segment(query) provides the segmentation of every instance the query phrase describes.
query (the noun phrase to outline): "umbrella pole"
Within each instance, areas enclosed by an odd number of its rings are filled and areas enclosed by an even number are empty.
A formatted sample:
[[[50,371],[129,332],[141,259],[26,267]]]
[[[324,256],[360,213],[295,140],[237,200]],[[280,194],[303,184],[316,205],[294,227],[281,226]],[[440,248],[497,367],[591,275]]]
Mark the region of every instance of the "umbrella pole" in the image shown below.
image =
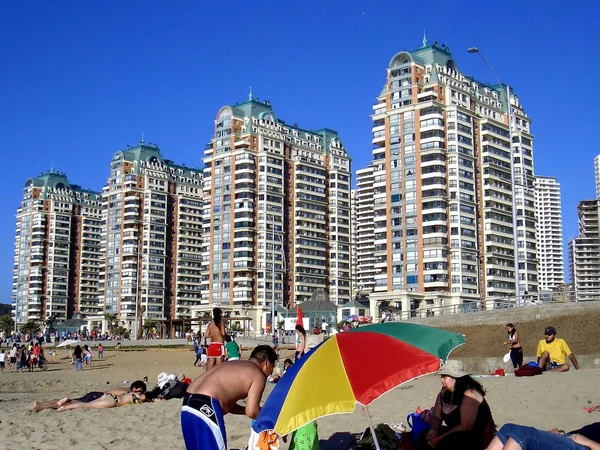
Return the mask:
[[[369,412],[367,406],[362,406],[363,411],[365,412],[372,435],[376,450],[381,450],[380,446],[379,445],[375,431]]]

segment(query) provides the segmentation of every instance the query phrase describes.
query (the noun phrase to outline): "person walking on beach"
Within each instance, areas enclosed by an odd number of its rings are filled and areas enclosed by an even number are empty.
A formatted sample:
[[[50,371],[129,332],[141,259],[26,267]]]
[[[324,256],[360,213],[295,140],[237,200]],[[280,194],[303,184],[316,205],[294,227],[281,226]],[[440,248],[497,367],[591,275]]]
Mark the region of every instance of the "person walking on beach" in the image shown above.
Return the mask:
[[[224,342],[225,328],[222,319],[222,310],[219,308],[213,308],[213,320],[208,324],[206,332],[206,337],[210,339],[210,342],[207,353],[208,359],[208,363],[207,368],[209,369],[216,365],[223,363],[224,351]]]
[[[273,348],[267,345],[259,345],[252,352],[248,360],[228,361],[212,369],[199,377],[192,382],[184,395],[181,413],[181,424],[186,450],[227,450],[226,432],[223,416],[229,413],[247,416],[253,420],[257,417],[261,409],[260,402],[266,383],[266,378],[272,374],[277,357]],[[246,399],[245,406],[236,402]]]
[[[540,340],[538,344],[537,351],[538,365],[543,371],[556,372],[565,372],[569,370],[569,366],[566,362],[566,356],[570,359],[575,369],[579,371],[579,366],[575,356],[564,339],[556,337],[557,332],[554,327],[548,326],[545,330],[545,339]]]
[[[103,359],[104,355],[104,348],[102,344],[100,343],[98,346],[98,359]]]
[[[75,371],[83,371],[83,351],[80,345],[77,345],[74,350],[73,353],[73,359],[75,366]]]
[[[504,341],[504,345],[510,345],[510,357],[513,364],[514,369],[520,368],[523,363],[523,349],[520,340],[520,336],[516,329],[512,323],[508,323],[506,327],[508,336],[508,341]]]

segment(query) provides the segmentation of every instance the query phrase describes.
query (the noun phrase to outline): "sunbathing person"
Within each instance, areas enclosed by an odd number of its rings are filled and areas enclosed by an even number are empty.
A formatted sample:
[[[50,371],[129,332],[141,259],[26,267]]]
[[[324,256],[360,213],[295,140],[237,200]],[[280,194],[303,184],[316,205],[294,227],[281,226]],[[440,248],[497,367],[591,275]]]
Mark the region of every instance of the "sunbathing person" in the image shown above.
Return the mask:
[[[157,398],[150,393],[130,393],[119,395],[109,393],[91,402],[83,402],[67,398],[61,399],[58,403],[60,407],[56,410],[59,412],[76,409],[96,409],[111,408],[129,405],[140,404],[153,401]]]
[[[145,393],[147,389],[146,384],[142,381],[139,380],[132,383],[129,388],[124,387],[114,388],[104,391],[96,391],[87,393],[83,396],[72,400],[80,402],[87,403],[102,398],[105,394],[120,395],[131,393]],[[56,400],[44,401],[34,401],[31,410],[35,412],[45,409],[57,409],[61,406],[59,402],[64,399],[54,399]]]
[[[594,450],[600,450],[600,421],[586,426],[578,430],[567,433],[561,430],[553,429],[548,432],[531,427],[513,424],[506,424],[498,430],[497,434],[486,450],[549,450],[560,449],[583,450],[587,449]]]

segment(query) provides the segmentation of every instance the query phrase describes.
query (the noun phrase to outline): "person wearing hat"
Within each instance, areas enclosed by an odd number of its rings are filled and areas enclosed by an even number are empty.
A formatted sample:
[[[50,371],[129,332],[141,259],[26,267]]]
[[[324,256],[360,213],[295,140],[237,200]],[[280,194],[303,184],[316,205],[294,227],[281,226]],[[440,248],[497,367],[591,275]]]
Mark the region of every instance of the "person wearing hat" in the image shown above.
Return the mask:
[[[556,337],[557,332],[554,327],[548,326],[545,330],[545,339],[540,340],[537,347],[537,353],[538,365],[543,371],[556,372],[565,372],[569,370],[569,366],[566,362],[566,356],[570,359],[575,369],[579,371],[579,366],[575,356],[564,339]]]
[[[480,450],[487,447],[494,437],[496,426],[493,420],[490,408],[485,398],[485,391],[481,384],[476,381],[465,371],[461,362],[457,361],[448,361],[438,372],[442,388],[436,399],[431,420],[431,429],[418,435],[417,446],[418,450],[429,450],[433,448],[437,450],[451,450],[455,449],[468,450]]]

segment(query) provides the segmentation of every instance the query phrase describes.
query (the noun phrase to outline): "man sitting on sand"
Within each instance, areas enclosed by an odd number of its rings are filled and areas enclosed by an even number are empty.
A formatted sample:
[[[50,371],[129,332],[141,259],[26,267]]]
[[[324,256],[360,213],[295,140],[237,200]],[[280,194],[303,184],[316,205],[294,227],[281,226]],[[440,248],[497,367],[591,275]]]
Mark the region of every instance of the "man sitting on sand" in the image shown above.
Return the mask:
[[[237,360],[224,362],[208,371],[192,382],[183,398],[183,404],[181,414],[181,423],[186,450],[227,450],[225,426],[223,416],[228,413],[246,415],[252,419],[256,418],[261,408],[259,404],[265,387],[267,377],[272,373],[277,357],[273,348],[267,345],[260,345],[253,350],[248,360]],[[246,399],[245,406],[236,403],[241,399]]]
[[[96,409],[111,408],[129,405],[138,404],[149,402],[153,402],[156,398],[152,393],[146,392],[148,393],[129,393],[118,395],[107,393],[102,397],[90,402],[83,402],[66,398],[62,399],[58,401],[59,408],[56,410],[59,412],[76,409]]]
[[[538,365],[543,371],[554,372],[565,372],[569,370],[569,366],[566,362],[567,355],[577,371],[579,366],[574,354],[571,351],[565,340],[556,337],[557,332],[554,327],[548,326],[545,330],[545,339],[540,340],[538,344],[537,351]]]
[[[130,393],[145,393],[147,389],[146,384],[142,381],[139,380],[132,383],[129,388],[122,387],[114,388],[101,392],[90,392],[81,397],[72,400],[80,402],[88,403],[103,397],[104,395],[109,394],[117,396]],[[49,401],[34,401],[31,410],[35,412],[45,409],[57,409],[62,405],[58,403],[64,399],[56,399]]]

